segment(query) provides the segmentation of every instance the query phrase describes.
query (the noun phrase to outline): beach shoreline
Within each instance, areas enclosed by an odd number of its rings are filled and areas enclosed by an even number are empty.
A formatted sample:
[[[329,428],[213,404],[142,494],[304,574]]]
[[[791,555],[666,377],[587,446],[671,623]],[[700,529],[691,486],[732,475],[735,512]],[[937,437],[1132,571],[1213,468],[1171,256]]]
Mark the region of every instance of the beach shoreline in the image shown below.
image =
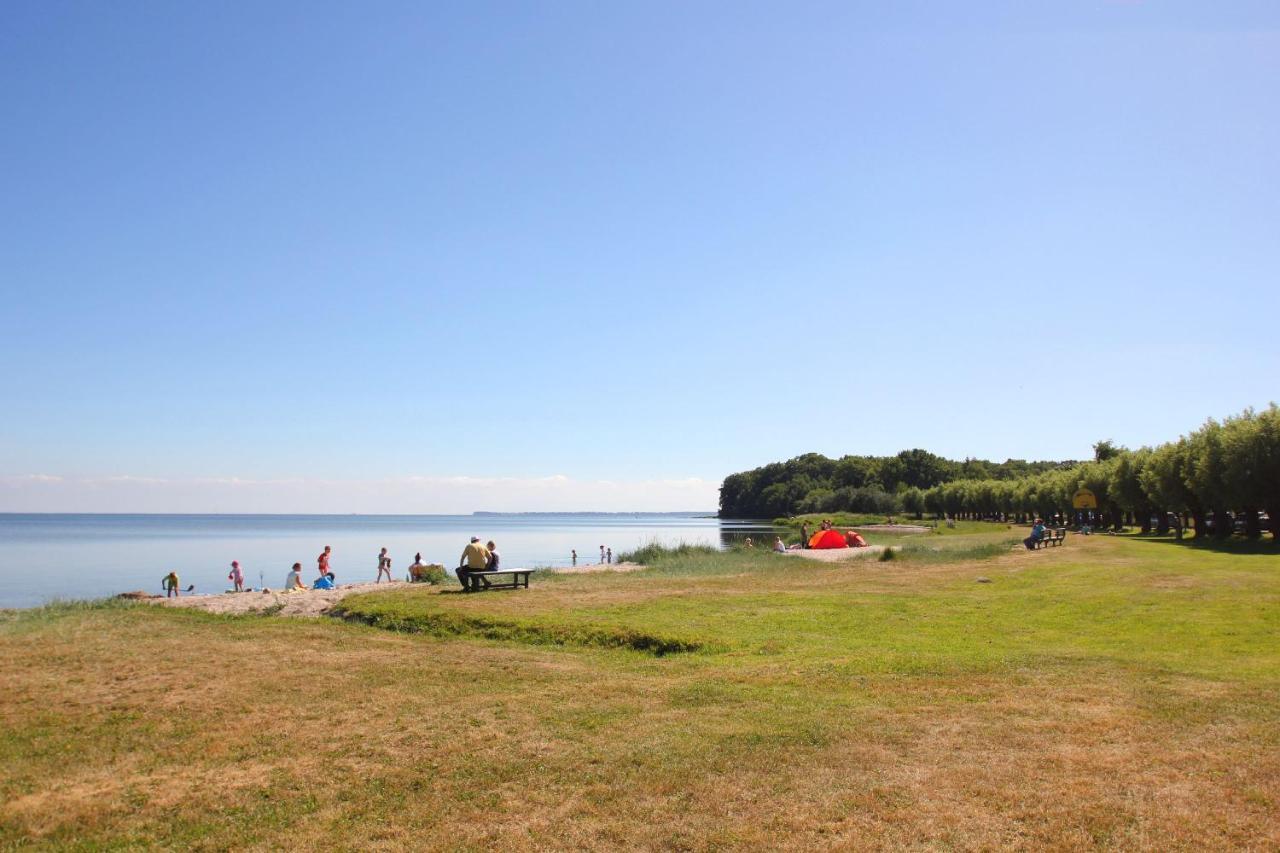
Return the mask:
[[[196,593],[170,598],[135,592],[122,593],[114,597],[136,600],[160,606],[200,610],[221,615],[265,614],[306,618],[316,618],[324,615],[335,605],[348,595],[410,587],[430,588],[434,585],[397,580],[389,582],[364,582],[340,585],[333,589],[310,589],[290,591],[268,589],[204,594]],[[569,567],[538,568],[534,571],[555,574],[581,574],[611,572],[630,572],[644,569],[643,565],[635,563],[595,563]],[[452,577],[439,586],[444,589],[458,589],[456,581]]]

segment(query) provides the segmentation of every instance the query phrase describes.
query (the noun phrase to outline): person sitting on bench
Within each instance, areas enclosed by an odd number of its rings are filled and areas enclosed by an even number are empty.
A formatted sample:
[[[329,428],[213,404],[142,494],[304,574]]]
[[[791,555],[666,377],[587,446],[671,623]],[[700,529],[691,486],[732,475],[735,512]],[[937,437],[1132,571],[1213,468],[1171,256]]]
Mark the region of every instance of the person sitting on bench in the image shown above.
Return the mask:
[[[1045,527],[1042,519],[1036,517],[1030,536],[1024,540],[1025,547],[1029,550],[1035,550],[1040,542],[1045,537]]]
[[[473,536],[461,555],[460,561],[456,574],[464,592],[468,589],[468,578],[470,574],[483,572],[487,570],[490,557],[490,552],[480,541],[478,537]]]

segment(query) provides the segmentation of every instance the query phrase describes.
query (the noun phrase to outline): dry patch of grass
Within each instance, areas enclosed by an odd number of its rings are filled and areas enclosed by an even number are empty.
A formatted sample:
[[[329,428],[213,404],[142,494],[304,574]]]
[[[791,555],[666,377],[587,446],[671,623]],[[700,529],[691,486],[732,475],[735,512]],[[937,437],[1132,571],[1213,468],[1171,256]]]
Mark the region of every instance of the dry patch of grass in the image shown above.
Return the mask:
[[[593,849],[1008,847],[1192,849],[1280,845],[1280,710],[1275,673],[1267,677],[1266,622],[1240,621],[1241,646],[1209,641],[1186,657],[1124,645],[1161,625],[1180,590],[1151,590],[1146,574],[1180,575],[1185,569],[1145,557],[1140,545],[1113,540],[969,563],[899,563],[786,571],[750,556],[721,573],[574,577],[515,594],[468,596],[412,592],[412,601],[467,614],[681,630],[720,642],[724,650],[659,658],[628,651],[396,633],[341,623],[215,616],[144,607],[40,613],[0,623],[0,845],[31,841],[51,846],[298,847]],[[1197,566],[1203,636],[1215,636],[1214,572],[1238,583],[1238,566]],[[1116,605],[1113,595],[1130,604],[1109,634],[1087,614]],[[1274,605],[1275,588],[1260,575],[1250,599]],[[1005,611],[1023,612],[1022,633],[1009,639]]]

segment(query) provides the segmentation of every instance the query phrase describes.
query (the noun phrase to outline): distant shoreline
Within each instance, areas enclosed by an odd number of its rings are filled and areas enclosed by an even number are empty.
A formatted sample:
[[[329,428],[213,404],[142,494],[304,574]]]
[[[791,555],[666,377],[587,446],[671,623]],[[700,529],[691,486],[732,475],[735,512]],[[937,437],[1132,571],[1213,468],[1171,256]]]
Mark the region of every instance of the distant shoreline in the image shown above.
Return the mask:
[[[652,517],[716,517],[716,513],[708,511],[675,511],[657,512],[635,511],[608,512],[604,511],[538,511],[516,512],[476,511],[470,514],[474,517],[518,517],[541,516],[570,516],[603,517],[635,516]]]

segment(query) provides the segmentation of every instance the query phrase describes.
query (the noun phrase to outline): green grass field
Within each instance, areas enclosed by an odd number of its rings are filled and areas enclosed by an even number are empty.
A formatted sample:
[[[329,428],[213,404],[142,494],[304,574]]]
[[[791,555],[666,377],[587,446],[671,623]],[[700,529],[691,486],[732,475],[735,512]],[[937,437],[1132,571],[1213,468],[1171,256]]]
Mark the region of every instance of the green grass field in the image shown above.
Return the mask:
[[[632,849],[990,847],[1189,849],[1280,846],[1280,552],[1246,547],[1223,550],[1128,537],[1070,537],[1064,547],[1033,553],[1010,549],[1020,531],[987,524],[952,535],[901,537],[899,559],[826,564],[761,552],[657,554],[646,572],[542,578],[527,590],[466,596],[444,586],[348,597],[337,618],[218,617],[141,605],[70,605],[3,614],[0,627],[0,844],[92,849],[111,846],[549,848]]]

